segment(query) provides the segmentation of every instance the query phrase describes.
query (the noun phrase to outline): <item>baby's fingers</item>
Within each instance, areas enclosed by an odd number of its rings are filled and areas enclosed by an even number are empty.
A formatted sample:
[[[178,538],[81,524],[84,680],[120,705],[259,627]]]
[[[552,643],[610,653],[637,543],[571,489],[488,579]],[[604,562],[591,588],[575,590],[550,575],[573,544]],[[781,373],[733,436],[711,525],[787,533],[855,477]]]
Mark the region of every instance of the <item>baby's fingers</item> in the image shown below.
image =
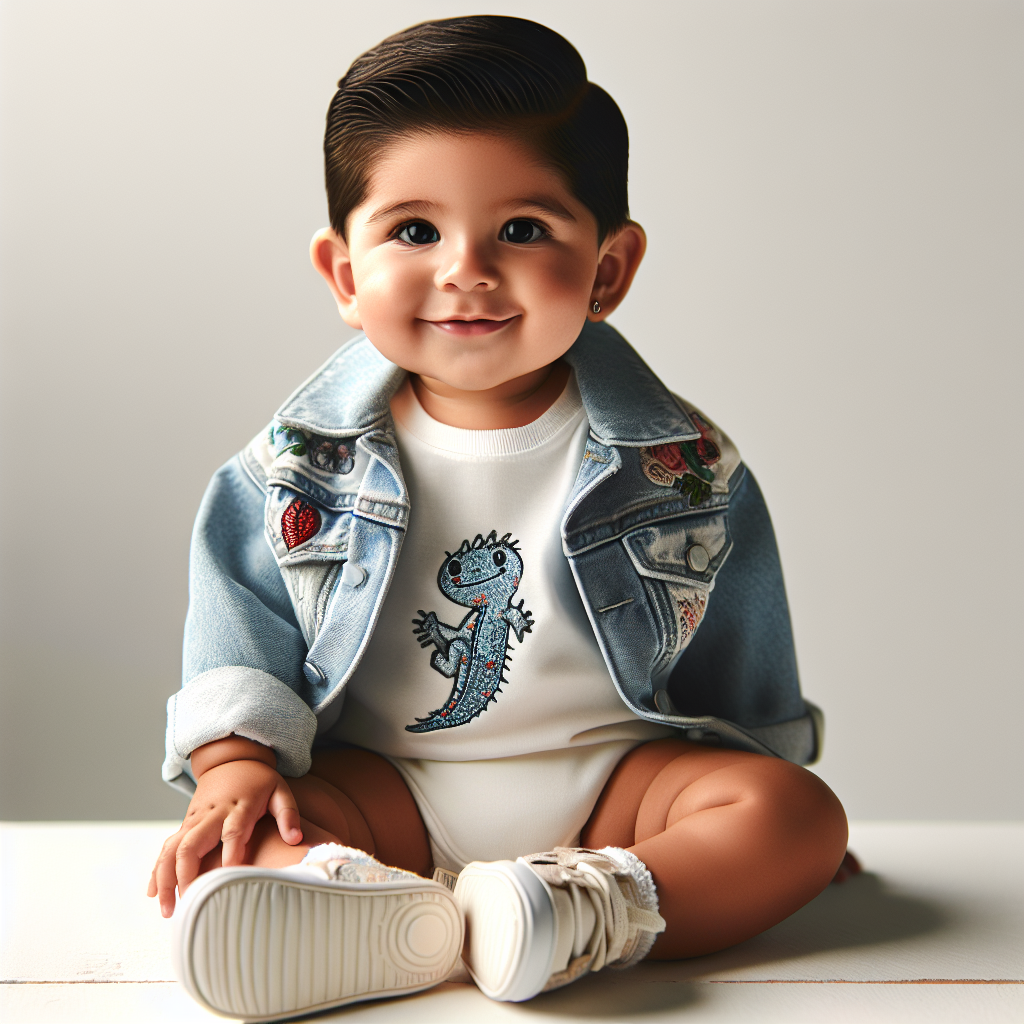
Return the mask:
[[[182,837],[180,833],[167,840],[164,844],[152,873],[148,889],[148,896],[157,896],[162,916],[168,918],[173,913],[175,902],[175,887],[177,882],[176,865],[176,856]]]
[[[289,845],[297,845],[302,839],[302,833],[300,825],[300,818],[295,799],[289,786],[282,780],[277,786],[268,803],[268,811],[276,820],[281,837]]]
[[[179,842],[173,863],[179,894],[183,894],[187,887],[199,874],[202,858],[215,848],[220,838],[222,822],[218,815],[212,815],[190,829]]]
[[[254,827],[262,814],[255,805],[247,801],[238,804],[224,820],[220,838],[223,844],[222,855],[222,866],[240,865],[245,862],[246,847],[251,838]]]

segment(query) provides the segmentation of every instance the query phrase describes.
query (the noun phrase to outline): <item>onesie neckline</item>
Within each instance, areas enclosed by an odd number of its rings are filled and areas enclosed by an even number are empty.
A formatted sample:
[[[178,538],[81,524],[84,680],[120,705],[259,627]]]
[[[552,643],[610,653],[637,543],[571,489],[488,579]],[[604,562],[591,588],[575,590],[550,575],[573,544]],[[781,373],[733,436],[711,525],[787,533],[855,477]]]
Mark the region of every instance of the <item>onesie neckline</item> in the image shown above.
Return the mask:
[[[522,454],[544,445],[558,434],[569,424],[578,420],[583,412],[583,404],[574,371],[571,371],[560,396],[538,419],[521,427],[477,430],[455,427],[439,422],[426,412],[417,398],[408,378],[392,399],[392,412],[397,422],[416,439],[434,448],[454,454],[474,456],[506,456]]]

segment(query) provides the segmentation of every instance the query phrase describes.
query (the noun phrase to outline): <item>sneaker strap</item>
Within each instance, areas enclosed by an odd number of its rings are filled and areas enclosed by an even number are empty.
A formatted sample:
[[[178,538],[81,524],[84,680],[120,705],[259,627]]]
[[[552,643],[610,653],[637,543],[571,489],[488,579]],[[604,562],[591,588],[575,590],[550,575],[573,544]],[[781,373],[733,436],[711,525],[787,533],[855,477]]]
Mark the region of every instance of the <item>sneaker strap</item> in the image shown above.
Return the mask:
[[[628,914],[630,925],[630,937],[619,961],[612,965],[616,968],[624,968],[632,966],[645,958],[650,951],[658,935],[666,929],[666,922],[660,914],[657,891],[649,869],[636,855],[622,848],[606,847],[599,851],[621,867],[620,883],[625,882],[630,894],[628,901]]]
[[[629,967],[647,955],[658,933],[664,930],[665,922],[658,913],[657,896],[653,881],[645,865],[629,851],[611,847],[599,850],[559,847],[552,851],[519,859],[527,864],[551,886],[567,889],[576,888],[589,899],[595,912],[596,922],[584,955],[572,960],[563,974],[573,974],[558,984],[564,984],[588,970],[597,971],[606,966]]]

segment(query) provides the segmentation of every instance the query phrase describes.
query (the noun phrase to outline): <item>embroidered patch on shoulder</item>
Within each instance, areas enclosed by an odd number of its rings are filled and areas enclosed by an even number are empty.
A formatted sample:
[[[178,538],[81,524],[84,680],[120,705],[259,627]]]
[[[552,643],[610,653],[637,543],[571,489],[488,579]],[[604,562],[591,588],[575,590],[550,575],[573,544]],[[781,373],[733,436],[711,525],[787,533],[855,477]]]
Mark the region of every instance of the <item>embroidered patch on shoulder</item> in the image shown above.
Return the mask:
[[[534,623],[531,612],[523,608],[524,600],[513,606],[512,598],[519,586],[523,570],[523,561],[516,542],[506,533],[500,540],[493,529],[486,538],[478,534],[471,545],[466,539],[454,554],[447,552],[438,574],[438,587],[449,600],[470,610],[457,627],[439,621],[435,612],[419,611],[422,618],[413,620],[415,634],[422,648],[434,647],[430,662],[433,669],[454,682],[446,703],[412,725],[405,726],[408,732],[422,733],[465,725],[485,711],[507,680],[503,673],[509,660],[509,631],[513,631],[521,644]]]
[[[312,464],[318,468],[330,473],[343,474],[350,473],[354,465],[354,460],[349,446],[334,439],[314,436],[310,439],[309,452],[309,457]]]
[[[661,486],[673,487],[688,497],[688,502],[691,508],[709,499],[715,477],[710,468],[721,459],[720,449],[713,436],[715,430],[696,413],[691,413],[691,418],[701,435],[697,440],[665,444],[639,448],[642,471],[650,481]]]
[[[321,515],[315,507],[299,498],[295,498],[287,507],[283,513],[281,522],[282,534],[287,547],[290,550],[310,539],[320,530],[322,523]]]
[[[313,434],[307,434],[293,427],[279,425],[271,428],[271,442],[277,456],[287,453],[299,458],[307,457],[312,466],[329,473],[346,475],[354,469],[354,457],[351,447],[335,438],[329,438]]]

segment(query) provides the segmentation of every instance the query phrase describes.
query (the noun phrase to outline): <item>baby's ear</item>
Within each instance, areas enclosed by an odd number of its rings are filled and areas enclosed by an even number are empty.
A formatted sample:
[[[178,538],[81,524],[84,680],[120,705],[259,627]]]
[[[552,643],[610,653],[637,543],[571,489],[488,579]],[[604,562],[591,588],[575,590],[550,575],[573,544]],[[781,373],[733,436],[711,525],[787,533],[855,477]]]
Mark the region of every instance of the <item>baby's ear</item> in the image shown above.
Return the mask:
[[[331,228],[324,228],[314,235],[310,248],[310,254],[313,265],[326,282],[337,303],[341,317],[351,327],[361,329],[361,325],[348,244]]]
[[[606,238],[601,247],[599,261],[591,298],[591,311],[587,317],[592,321],[602,321],[624,300],[645,253],[647,242],[643,228],[631,220],[615,234]],[[599,304],[598,312],[593,312],[594,303]]]

